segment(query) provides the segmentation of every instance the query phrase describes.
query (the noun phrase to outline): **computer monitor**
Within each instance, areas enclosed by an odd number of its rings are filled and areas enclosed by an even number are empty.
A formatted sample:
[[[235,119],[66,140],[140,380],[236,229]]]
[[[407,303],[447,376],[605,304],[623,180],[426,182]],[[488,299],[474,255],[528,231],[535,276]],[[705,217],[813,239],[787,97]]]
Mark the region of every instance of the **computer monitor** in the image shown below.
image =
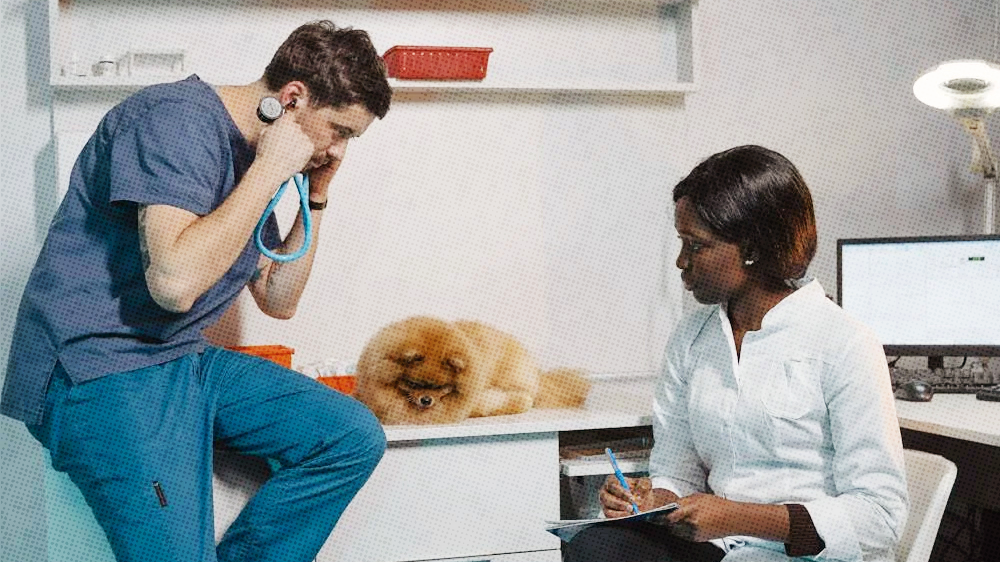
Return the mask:
[[[931,367],[941,366],[943,356],[1000,356],[1000,235],[899,238],[840,239],[837,246],[838,301],[845,310],[874,330],[881,340],[887,356],[927,356]]]

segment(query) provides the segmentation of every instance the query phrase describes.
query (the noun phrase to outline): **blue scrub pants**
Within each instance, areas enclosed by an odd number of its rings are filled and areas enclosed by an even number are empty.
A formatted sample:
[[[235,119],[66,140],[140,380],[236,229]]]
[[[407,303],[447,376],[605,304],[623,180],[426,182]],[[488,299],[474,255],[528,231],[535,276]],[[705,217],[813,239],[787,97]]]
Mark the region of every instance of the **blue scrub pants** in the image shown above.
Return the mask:
[[[377,466],[386,446],[384,433],[376,418],[363,404],[265,359],[211,347],[203,353],[188,355],[166,364],[110,375],[74,386],[61,366],[57,366],[48,390],[44,423],[28,429],[50,452],[54,469],[66,472],[81,491],[106,534],[118,562],[309,562],[315,557],[344,510]],[[222,446],[279,463],[280,467],[242,511],[217,547],[214,543],[212,495],[213,445]]]

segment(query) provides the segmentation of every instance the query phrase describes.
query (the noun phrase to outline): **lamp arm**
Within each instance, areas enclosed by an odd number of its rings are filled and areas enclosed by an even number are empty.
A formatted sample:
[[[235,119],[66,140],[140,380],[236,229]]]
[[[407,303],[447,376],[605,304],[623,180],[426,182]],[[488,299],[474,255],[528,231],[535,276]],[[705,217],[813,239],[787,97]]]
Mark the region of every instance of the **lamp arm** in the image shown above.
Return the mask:
[[[965,117],[960,117],[961,123],[973,136],[978,155],[973,165],[984,174],[984,190],[983,229],[985,234],[994,234],[996,223],[996,194],[997,182],[996,163],[991,150],[989,140],[983,120],[979,118]]]
[[[960,120],[963,125],[971,134],[975,142],[977,150],[978,156],[974,165],[983,173],[984,177],[989,179],[997,177],[997,171],[996,162],[993,156],[989,140],[983,120],[976,118],[961,118]]]

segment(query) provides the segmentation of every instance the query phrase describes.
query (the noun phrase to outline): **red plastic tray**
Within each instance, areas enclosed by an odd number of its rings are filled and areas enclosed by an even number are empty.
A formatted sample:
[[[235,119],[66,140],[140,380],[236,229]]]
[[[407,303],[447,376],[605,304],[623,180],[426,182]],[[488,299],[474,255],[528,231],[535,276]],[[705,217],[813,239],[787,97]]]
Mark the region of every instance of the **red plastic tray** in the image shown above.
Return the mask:
[[[292,360],[294,349],[280,345],[256,345],[254,346],[230,346],[226,348],[233,351],[237,351],[271,360],[287,368],[291,368]]]
[[[353,395],[357,385],[357,380],[355,375],[340,375],[336,376],[319,377],[315,380],[344,394]]]
[[[448,80],[481,80],[485,78],[489,56],[493,48],[462,47],[394,46],[386,51],[383,56],[386,64],[389,77],[403,79]]]

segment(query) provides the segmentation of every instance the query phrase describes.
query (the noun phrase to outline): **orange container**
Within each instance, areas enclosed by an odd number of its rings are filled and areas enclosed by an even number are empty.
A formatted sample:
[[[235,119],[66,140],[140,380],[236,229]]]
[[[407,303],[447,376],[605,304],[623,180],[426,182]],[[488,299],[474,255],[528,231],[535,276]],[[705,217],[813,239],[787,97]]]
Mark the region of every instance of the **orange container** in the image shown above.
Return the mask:
[[[256,346],[237,346],[227,347],[227,349],[260,357],[273,361],[278,364],[290,369],[292,364],[292,356],[295,349],[280,345],[260,345]]]
[[[319,377],[315,380],[329,387],[348,395],[352,395],[356,389],[357,383],[356,377],[353,375],[339,375],[333,376]]]
[[[493,48],[463,47],[393,46],[384,53],[383,58],[386,64],[389,77],[403,79],[454,80],[481,80],[485,78],[489,56]]]

